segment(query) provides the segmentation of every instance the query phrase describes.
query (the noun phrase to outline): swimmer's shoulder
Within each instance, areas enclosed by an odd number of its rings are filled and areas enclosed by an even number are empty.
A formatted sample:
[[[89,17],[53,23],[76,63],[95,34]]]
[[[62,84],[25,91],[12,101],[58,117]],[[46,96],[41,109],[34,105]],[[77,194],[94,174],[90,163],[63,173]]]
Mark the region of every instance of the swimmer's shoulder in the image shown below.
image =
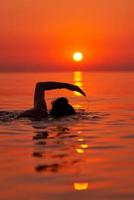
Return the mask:
[[[28,110],[27,110],[20,113],[19,113],[17,118],[41,118],[49,116],[48,115],[48,113],[47,112],[43,110],[44,111],[37,111],[37,110],[33,108]]]

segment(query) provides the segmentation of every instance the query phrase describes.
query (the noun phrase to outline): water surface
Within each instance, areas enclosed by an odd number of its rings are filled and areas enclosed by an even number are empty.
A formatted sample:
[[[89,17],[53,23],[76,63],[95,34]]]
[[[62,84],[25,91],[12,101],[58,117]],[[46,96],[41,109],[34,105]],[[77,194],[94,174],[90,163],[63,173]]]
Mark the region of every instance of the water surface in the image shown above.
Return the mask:
[[[46,73],[27,73],[15,74],[0,74],[0,110],[17,112],[32,107],[34,87],[37,81],[62,81],[76,84],[82,87],[87,95],[87,99],[71,91],[63,90],[50,91],[45,94],[49,109],[51,106],[51,101],[58,96],[65,96],[69,98],[70,102],[77,110],[78,115],[71,117],[67,117],[55,120],[50,118],[39,121],[25,119],[17,120],[13,120],[13,116],[6,114],[0,116],[0,186],[0,196],[2,200],[20,200],[27,199],[50,200],[75,199],[110,200],[134,200],[134,178],[134,149],[133,145],[134,141],[134,94],[132,88],[134,84],[134,73]]]

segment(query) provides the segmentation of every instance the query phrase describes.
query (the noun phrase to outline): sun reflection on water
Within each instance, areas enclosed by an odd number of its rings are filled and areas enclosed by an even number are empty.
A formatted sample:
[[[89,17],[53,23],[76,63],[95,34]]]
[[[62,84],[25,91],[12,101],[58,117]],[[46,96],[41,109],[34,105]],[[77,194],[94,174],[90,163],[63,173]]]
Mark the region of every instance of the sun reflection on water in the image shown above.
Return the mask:
[[[77,139],[79,142],[83,142],[84,140],[84,138],[79,138]]]
[[[76,152],[80,154],[83,154],[85,151],[84,150],[80,148],[76,148]]]
[[[77,138],[77,141],[81,143],[82,144],[78,144],[80,145],[75,149],[78,154],[82,154],[85,153],[85,149],[88,149],[89,147],[88,143],[87,145],[83,137],[81,137],[82,132],[80,131],[77,132],[79,136],[79,138]]]
[[[81,144],[80,147],[84,149],[88,148],[90,146],[87,144]]]
[[[87,190],[89,186],[89,183],[87,182],[78,182],[80,183],[77,182],[75,183],[74,184],[74,189],[78,191],[83,190]]]
[[[75,71],[74,74],[74,84],[78,86],[82,89],[83,85],[82,74],[83,73],[79,71]],[[75,92],[73,93],[77,96],[81,96],[83,95],[77,92]]]

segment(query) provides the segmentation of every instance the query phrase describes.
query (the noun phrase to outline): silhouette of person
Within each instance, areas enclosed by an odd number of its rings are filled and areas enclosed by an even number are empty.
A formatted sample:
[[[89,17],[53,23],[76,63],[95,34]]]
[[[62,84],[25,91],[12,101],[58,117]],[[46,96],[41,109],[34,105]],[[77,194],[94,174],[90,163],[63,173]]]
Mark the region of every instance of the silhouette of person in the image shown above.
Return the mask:
[[[79,92],[85,96],[86,96],[84,92],[77,86],[72,84],[60,82],[38,82],[35,87],[34,98],[34,106],[32,109],[28,110],[25,111],[18,116],[19,117],[27,117],[36,118],[40,118],[48,116],[49,113],[48,112],[46,103],[45,98],[45,92],[46,90],[61,89],[66,89]],[[75,111],[73,107],[69,104],[68,100],[64,97],[61,97],[53,101],[52,106],[50,113],[51,116],[56,117],[64,116],[69,115],[75,114]]]

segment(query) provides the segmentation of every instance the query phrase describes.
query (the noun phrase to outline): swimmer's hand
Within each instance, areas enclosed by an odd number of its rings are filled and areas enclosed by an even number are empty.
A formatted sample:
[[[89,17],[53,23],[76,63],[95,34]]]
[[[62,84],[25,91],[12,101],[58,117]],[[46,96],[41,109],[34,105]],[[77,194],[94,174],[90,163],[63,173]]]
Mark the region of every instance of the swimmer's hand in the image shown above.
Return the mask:
[[[37,87],[40,89],[45,91],[45,90],[60,89],[67,89],[69,90],[78,92],[85,96],[86,96],[83,90],[79,87],[75,85],[67,83],[59,82],[38,82],[36,86]]]
[[[86,96],[86,95],[83,90],[79,87],[75,85],[71,85],[71,83],[68,89],[70,89],[70,90],[78,92],[85,96]]]

